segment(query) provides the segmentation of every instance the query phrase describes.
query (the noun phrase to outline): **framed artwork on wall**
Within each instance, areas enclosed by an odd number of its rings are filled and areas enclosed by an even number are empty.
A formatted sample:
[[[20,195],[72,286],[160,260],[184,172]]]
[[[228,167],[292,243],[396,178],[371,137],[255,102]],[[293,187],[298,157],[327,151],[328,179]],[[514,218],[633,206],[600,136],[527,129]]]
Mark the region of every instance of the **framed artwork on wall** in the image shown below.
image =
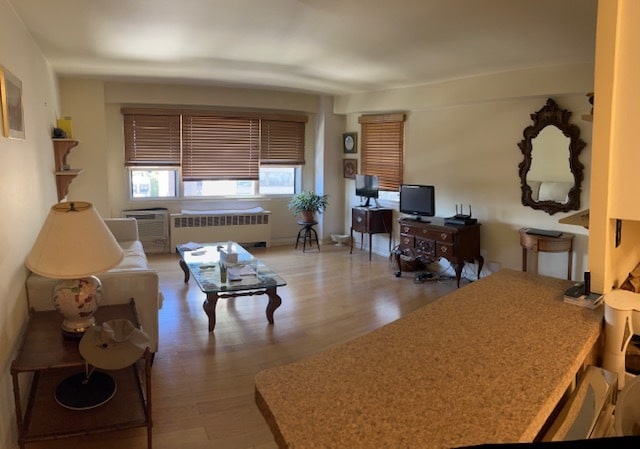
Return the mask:
[[[357,172],[357,159],[343,159],[343,177],[349,179],[355,179],[355,176]]]
[[[0,66],[0,104],[3,134],[6,137],[20,139],[25,139],[24,115],[22,100],[22,81],[4,67]]]
[[[357,153],[357,132],[350,132],[348,133],[343,133],[343,153]]]

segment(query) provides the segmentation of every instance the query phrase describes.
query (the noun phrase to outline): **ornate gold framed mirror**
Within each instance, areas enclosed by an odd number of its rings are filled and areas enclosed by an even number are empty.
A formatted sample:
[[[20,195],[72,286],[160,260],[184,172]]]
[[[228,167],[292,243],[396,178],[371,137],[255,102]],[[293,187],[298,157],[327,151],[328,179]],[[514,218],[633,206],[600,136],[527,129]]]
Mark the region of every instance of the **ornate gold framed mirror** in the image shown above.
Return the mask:
[[[579,209],[584,167],[578,158],[586,144],[580,137],[580,129],[569,121],[572,113],[565,109],[561,109],[553,99],[549,98],[543,108],[530,115],[534,123],[523,130],[524,139],[517,144],[523,155],[523,160],[519,165],[519,174],[521,182],[522,204],[552,214]]]

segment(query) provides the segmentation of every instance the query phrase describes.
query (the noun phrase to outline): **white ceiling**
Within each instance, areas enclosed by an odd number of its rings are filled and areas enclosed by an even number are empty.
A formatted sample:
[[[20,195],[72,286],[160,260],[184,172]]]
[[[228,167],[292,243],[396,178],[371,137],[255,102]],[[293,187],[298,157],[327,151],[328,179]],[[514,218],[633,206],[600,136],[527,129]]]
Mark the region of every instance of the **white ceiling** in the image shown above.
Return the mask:
[[[408,86],[511,70],[576,63],[594,63],[597,0],[179,0],[8,0],[58,74],[128,80],[250,86],[333,94],[340,94]]]

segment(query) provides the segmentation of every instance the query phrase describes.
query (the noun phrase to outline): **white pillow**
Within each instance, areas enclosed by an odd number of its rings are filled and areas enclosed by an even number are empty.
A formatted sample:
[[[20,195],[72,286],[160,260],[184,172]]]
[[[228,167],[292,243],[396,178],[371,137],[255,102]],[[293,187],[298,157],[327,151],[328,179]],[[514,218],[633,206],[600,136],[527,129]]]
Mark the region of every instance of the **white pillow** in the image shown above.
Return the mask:
[[[566,182],[542,182],[540,186],[538,201],[551,201],[558,202],[563,204],[568,202],[568,194],[573,184]]]

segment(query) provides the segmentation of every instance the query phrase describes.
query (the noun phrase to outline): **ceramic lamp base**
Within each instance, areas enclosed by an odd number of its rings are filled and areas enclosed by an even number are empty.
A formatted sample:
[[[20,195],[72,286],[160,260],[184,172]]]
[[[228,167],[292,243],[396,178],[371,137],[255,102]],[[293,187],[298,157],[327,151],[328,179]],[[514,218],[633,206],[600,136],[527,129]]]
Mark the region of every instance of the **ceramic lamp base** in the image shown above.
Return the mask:
[[[60,280],[54,288],[52,293],[54,306],[64,317],[62,324],[63,335],[66,337],[82,336],[85,331],[95,324],[95,319],[93,315],[98,308],[101,299],[102,289],[100,280],[94,276],[77,279],[70,279]]]

